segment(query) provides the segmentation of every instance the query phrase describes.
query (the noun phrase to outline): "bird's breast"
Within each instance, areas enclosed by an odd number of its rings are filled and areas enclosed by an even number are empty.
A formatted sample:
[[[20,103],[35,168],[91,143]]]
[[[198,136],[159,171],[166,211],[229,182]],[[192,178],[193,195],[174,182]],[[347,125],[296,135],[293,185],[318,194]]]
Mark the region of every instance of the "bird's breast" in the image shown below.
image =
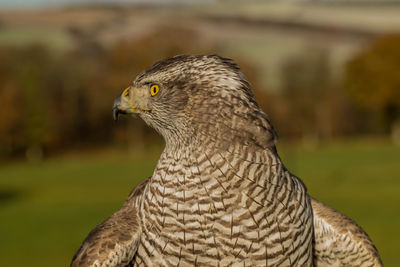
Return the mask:
[[[279,256],[291,254],[293,247],[302,243],[307,237],[303,234],[308,226],[307,210],[301,211],[306,204],[304,192],[300,186],[289,179],[278,179],[276,184],[270,183],[267,188],[262,176],[272,171],[263,170],[260,166],[248,164],[244,167],[239,165],[234,169],[226,162],[218,161],[214,158],[209,158],[203,162],[199,162],[194,166],[159,165],[144,195],[141,212],[143,232],[136,260],[136,263],[170,265],[178,264],[192,266],[198,264],[204,264],[213,266],[237,263],[258,266],[283,263],[287,260],[287,265],[291,265],[290,258]]]

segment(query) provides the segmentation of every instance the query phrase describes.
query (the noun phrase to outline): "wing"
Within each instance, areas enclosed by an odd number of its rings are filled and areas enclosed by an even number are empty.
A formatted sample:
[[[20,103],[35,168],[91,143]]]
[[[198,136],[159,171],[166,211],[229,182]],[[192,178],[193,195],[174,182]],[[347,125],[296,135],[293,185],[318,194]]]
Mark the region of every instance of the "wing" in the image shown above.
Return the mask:
[[[133,189],[128,198],[120,210],[116,212],[110,217],[91,231],[81,246],[72,259],[71,267],[105,266],[109,267],[124,266],[128,265],[136,253],[138,245],[140,239],[141,229],[139,218],[138,210],[140,203],[140,198],[149,180],[147,179]]]
[[[355,222],[333,209],[312,198],[311,200],[314,216],[314,262],[315,266],[383,266],[376,248],[366,233]]]

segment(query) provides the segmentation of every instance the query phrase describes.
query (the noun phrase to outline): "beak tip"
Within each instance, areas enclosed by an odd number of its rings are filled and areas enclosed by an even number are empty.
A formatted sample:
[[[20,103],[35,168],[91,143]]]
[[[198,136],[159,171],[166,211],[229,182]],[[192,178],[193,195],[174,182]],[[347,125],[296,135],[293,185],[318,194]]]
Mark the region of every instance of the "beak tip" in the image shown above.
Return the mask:
[[[121,113],[121,109],[120,111],[119,106],[121,102],[121,94],[114,100],[113,107],[113,117],[114,121],[118,121],[119,114]]]
[[[117,108],[113,108],[113,117],[114,121],[118,121],[120,111],[119,113],[119,110]]]

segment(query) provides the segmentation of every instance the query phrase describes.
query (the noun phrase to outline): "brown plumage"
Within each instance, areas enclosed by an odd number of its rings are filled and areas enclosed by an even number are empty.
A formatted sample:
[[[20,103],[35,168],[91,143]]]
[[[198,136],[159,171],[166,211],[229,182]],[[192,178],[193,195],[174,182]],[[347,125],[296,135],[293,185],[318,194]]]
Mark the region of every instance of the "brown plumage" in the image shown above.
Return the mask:
[[[371,266],[383,266],[379,255],[374,245],[368,236],[359,225],[350,219],[333,209],[312,198],[312,205],[314,217],[314,262],[315,266],[358,266],[362,267]]]
[[[145,180],[134,188],[122,208],[115,213],[109,218],[92,230],[84,241],[72,260],[71,267],[86,266],[126,266],[130,263],[136,252],[140,236],[141,229],[138,217],[139,214],[138,209],[140,205],[140,198],[146,185],[149,180]]]
[[[249,84],[237,66],[231,60],[212,55],[208,56],[179,56],[156,63],[137,78],[114,102],[114,115],[117,119],[119,113],[137,114],[164,137],[166,145],[152,176],[134,190],[122,208],[91,232],[73,259],[72,266],[124,266],[128,263],[137,266],[161,265],[166,266],[308,266],[337,263],[362,261],[368,266],[380,263],[378,254],[364,232],[350,220],[310,198],[303,183],[285,168],[275,149],[275,132],[267,117],[254,100]],[[338,224],[335,220],[344,221]]]

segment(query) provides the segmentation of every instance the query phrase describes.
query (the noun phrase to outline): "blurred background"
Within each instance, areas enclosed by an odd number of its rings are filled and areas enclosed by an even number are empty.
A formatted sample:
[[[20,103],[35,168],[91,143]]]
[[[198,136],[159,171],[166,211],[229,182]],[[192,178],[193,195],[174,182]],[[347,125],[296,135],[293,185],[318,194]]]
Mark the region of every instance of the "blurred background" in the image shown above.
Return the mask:
[[[131,1],[3,0],[0,6],[0,266],[67,266],[76,250],[90,230],[120,207],[132,188],[141,180],[150,176],[163,147],[163,140],[139,119],[123,118],[116,124],[112,119],[112,104],[115,97],[134,80],[135,76],[156,61],[177,54],[215,53],[234,59],[251,82],[257,100],[271,119],[280,137],[277,147],[287,167],[304,181],[312,195],[357,221],[364,228],[376,245],[386,266],[395,266],[398,260],[400,212],[400,2],[372,1],[189,1]]]

